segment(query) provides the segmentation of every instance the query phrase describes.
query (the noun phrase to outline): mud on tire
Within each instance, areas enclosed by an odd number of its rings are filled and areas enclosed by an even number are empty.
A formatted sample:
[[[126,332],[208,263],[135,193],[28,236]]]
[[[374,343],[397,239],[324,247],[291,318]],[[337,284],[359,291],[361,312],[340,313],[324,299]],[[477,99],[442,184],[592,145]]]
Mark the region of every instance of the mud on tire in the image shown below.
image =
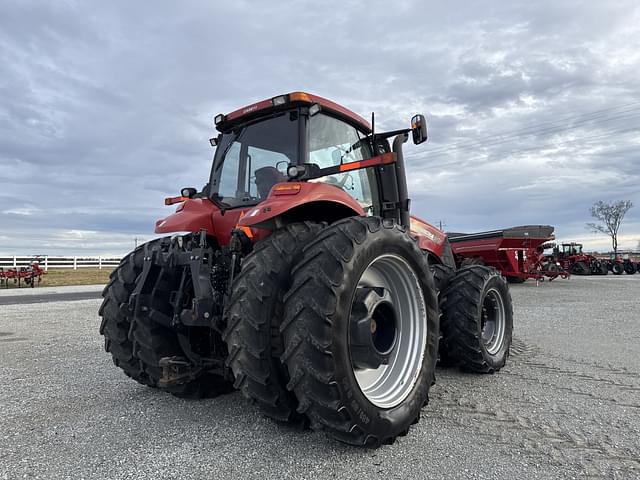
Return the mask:
[[[462,267],[439,298],[442,311],[441,326],[443,337],[443,346],[447,360],[456,364],[465,370],[481,373],[493,373],[504,366],[508,357],[512,334],[513,324],[512,302],[506,281],[495,269],[478,265]]]
[[[318,238],[305,249],[303,258],[294,269],[292,286],[285,298],[285,318],[282,327],[286,348],[282,358],[286,364],[291,378],[287,388],[293,390],[299,402],[298,412],[308,414],[313,429],[323,429],[336,439],[350,444],[373,446],[391,443],[399,436],[407,433],[410,425],[418,421],[421,408],[428,400],[428,393],[433,381],[439,334],[438,329],[439,317],[435,285],[424,255],[405,229],[392,222],[375,217],[355,217],[340,221],[322,231]],[[401,396],[389,389],[389,397],[367,388],[362,378],[363,370],[354,368],[353,320],[361,305],[357,299],[376,290],[381,296],[386,288],[378,288],[383,274],[367,276],[377,264],[381,271],[386,267],[388,276],[405,274],[407,297],[394,290],[390,297],[414,299],[421,315],[413,315],[417,310],[407,305],[404,315],[399,318],[398,344],[413,337],[401,330],[405,317],[419,322],[417,329],[424,333],[419,342],[409,344],[420,346],[422,354],[406,370],[396,370],[397,365],[406,365],[396,359],[383,366],[395,381],[395,372],[411,372]],[[378,335],[381,331],[372,329],[371,335]],[[398,265],[409,266],[403,271]]]
[[[280,361],[283,350],[283,340],[280,332],[283,310],[283,297],[290,285],[292,267],[301,257],[303,247],[312,241],[322,228],[320,224],[306,222],[289,225],[275,232],[257,245],[254,250],[243,262],[242,271],[234,281],[231,299],[225,313],[227,327],[224,336],[229,352],[227,362],[235,376],[235,387],[241,390],[244,395],[256,403],[266,415],[277,420],[303,423],[307,418],[296,412],[298,402],[294,395],[285,388],[289,378],[285,368]]]

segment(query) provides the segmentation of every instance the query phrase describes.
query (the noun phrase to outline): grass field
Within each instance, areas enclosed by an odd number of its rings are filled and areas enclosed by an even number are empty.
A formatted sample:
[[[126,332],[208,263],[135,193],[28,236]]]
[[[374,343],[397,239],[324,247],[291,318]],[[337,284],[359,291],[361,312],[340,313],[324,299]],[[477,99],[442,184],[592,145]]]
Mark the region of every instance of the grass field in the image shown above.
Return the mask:
[[[36,287],[49,286],[81,285],[100,284],[106,284],[112,269],[108,268],[99,269],[97,268],[82,268],[77,270],[69,269],[49,269],[47,273],[42,276],[42,281],[38,284],[36,281]],[[9,288],[17,288],[17,284],[14,284],[13,281],[9,281]],[[31,288],[23,282],[21,282],[21,288]],[[6,288],[3,284],[1,288]]]

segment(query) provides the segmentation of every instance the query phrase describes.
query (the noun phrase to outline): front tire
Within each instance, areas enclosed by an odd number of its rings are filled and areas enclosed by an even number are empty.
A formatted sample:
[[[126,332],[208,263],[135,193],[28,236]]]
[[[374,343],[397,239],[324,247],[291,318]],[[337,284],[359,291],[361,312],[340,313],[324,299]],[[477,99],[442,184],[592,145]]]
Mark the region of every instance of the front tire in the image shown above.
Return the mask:
[[[492,373],[502,368],[507,360],[512,339],[513,319],[512,302],[507,283],[500,273],[491,268],[476,265],[461,268],[441,296],[442,319],[441,323],[444,348],[448,359],[465,370],[481,373]]]
[[[611,267],[612,273],[615,275],[622,275],[624,271],[624,269],[621,263],[615,262],[611,265]]]
[[[437,356],[439,318],[435,285],[425,256],[405,229],[392,222],[375,217],[355,217],[340,221],[326,229],[305,250],[303,258],[293,271],[293,284],[285,299],[285,319],[282,327],[286,348],[282,357],[292,377],[288,385],[299,401],[298,411],[307,414],[314,429],[324,429],[335,438],[349,444],[374,447],[394,442],[397,436],[406,434],[411,424],[417,422],[422,407],[427,403],[429,389],[435,380],[434,371]]]

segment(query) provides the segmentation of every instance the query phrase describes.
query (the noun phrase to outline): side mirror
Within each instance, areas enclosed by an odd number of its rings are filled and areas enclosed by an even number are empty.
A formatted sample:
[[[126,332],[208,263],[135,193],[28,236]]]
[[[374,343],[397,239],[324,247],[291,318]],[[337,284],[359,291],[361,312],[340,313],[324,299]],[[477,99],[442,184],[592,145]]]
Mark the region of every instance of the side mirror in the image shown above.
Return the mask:
[[[411,126],[413,141],[413,143],[417,145],[422,143],[427,140],[427,126],[425,117],[421,114],[414,116],[411,120]]]
[[[197,188],[188,187],[186,188],[182,188],[180,192],[182,197],[185,197],[190,199],[194,197],[197,192]]]

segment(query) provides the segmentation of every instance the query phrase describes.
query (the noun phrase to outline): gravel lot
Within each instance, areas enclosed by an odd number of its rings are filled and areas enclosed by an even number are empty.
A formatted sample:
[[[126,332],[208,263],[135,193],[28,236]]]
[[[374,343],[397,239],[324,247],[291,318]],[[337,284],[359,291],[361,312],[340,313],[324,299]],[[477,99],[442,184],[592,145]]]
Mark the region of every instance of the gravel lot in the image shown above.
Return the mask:
[[[640,275],[575,278],[537,285],[533,282],[512,286],[515,310],[515,338],[509,365],[496,375],[478,376],[441,369],[421,422],[395,444],[375,450],[356,449],[339,444],[319,433],[294,431],[266,419],[237,393],[203,401],[184,401],[134,383],[113,365],[97,332],[99,300],[0,306],[0,478],[311,478],[570,478],[575,477],[640,478],[640,316],[639,311]]]

